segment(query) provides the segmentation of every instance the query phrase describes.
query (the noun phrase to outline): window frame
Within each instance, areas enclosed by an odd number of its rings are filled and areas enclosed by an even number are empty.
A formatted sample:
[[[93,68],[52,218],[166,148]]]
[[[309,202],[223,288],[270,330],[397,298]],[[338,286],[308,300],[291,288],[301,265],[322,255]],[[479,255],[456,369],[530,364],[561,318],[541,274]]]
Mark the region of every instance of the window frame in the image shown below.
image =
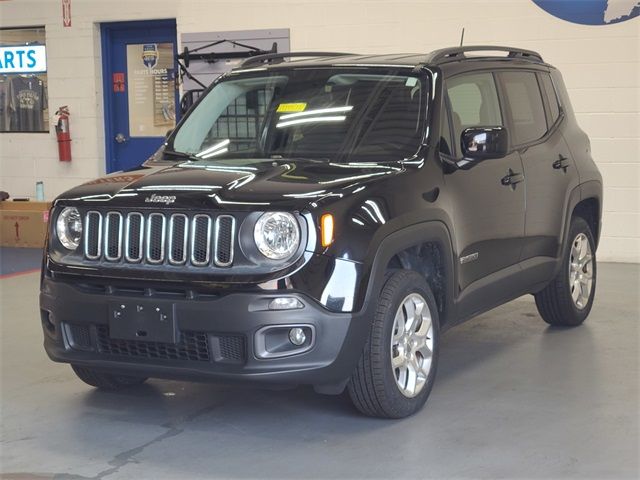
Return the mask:
[[[451,117],[451,109],[448,96],[445,88],[443,86],[443,93],[441,103],[439,121],[438,150],[439,154],[452,158],[456,158],[457,147]],[[448,129],[448,145],[451,149],[449,154],[442,152],[440,142],[443,137],[444,139],[444,131],[443,126],[445,123],[445,115]]]

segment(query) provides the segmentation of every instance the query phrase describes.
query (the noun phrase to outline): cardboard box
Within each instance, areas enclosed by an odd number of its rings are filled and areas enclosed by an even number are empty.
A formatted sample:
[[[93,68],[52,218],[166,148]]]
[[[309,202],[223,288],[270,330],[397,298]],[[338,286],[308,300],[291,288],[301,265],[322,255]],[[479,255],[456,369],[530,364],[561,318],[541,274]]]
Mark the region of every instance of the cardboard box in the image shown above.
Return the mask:
[[[48,202],[35,202],[31,201],[25,202],[4,201],[0,203],[0,246],[13,247],[22,247],[41,248],[43,247],[49,219],[49,210],[52,205]]]

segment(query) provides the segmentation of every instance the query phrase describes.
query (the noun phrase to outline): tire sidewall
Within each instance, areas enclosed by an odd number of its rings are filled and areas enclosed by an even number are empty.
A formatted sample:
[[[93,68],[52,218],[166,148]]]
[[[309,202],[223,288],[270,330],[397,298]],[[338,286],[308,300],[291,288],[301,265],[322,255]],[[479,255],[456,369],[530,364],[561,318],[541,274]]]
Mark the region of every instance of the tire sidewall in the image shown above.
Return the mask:
[[[384,312],[381,318],[376,320],[382,320],[381,345],[377,346],[384,365],[383,374],[384,389],[387,393],[397,417],[404,417],[410,415],[420,409],[426,401],[433,386],[436,374],[439,354],[440,334],[437,304],[433,295],[426,282],[418,273],[412,275],[404,275],[401,282],[391,291],[392,299],[391,305]],[[414,397],[409,398],[402,394],[396,382],[395,375],[391,365],[391,342],[395,315],[402,301],[412,293],[416,293],[424,298],[430,311],[433,327],[433,354],[431,368],[426,382],[421,392]],[[386,290],[393,282],[393,277],[385,285]]]
[[[562,267],[562,275],[564,275],[564,284],[568,292],[569,309],[573,314],[576,324],[581,324],[590,313],[595,297],[597,282],[597,267],[595,241],[588,223],[582,217],[575,217],[572,221]],[[592,285],[590,295],[587,304],[583,309],[579,309],[575,304],[571,296],[571,286],[569,282],[569,276],[572,246],[575,239],[581,232],[587,237],[591,249],[592,259]]]

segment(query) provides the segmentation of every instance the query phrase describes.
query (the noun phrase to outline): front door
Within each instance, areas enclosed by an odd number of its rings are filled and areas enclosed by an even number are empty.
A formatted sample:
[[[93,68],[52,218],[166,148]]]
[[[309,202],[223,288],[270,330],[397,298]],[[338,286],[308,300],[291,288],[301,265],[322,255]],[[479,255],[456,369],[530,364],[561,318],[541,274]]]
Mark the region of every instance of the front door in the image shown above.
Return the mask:
[[[105,105],[105,129],[106,171],[111,172],[131,169],[140,165],[162,144],[167,132],[175,127],[178,102],[178,93],[176,87],[177,64],[175,20],[106,23],[101,25],[102,39],[104,97]]]
[[[496,289],[496,279],[504,280],[518,271],[523,240],[525,220],[525,189],[522,163],[519,155],[515,151],[502,158],[487,160],[467,170],[461,169],[445,175],[446,188],[450,192],[452,204],[452,220],[455,230],[455,248],[457,253],[458,291],[462,317],[474,313],[478,304],[492,304],[510,296],[513,283],[507,282]],[[483,72],[455,76],[445,81],[445,102],[449,125],[446,129],[452,132],[445,151],[441,148],[442,153],[461,161],[462,157],[458,147],[462,132],[469,127],[488,127],[505,125],[493,74]]]

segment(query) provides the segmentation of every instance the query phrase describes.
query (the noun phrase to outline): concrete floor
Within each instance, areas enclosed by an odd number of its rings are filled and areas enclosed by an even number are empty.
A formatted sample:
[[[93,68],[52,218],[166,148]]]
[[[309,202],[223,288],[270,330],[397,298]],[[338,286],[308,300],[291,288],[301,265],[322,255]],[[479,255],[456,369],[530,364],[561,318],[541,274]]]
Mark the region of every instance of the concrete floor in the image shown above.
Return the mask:
[[[0,281],[2,305],[1,478],[109,479],[286,478],[566,478],[638,478],[639,418],[638,301],[640,266],[604,264],[600,267],[597,301],[587,324],[577,329],[551,329],[542,322],[530,297],[517,300],[447,333],[443,340],[440,369],[433,393],[425,409],[412,418],[398,422],[359,417],[344,397],[322,397],[307,389],[273,392],[250,388],[154,380],[123,393],[100,393],[78,381],[68,366],[49,362],[42,349],[37,309],[37,273]]]

